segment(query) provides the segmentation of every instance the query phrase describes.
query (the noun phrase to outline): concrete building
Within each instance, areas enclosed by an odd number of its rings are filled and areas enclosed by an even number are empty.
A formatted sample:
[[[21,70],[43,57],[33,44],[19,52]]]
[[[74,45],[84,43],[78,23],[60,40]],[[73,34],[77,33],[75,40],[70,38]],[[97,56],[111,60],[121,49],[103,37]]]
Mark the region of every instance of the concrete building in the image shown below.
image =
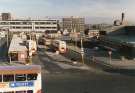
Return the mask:
[[[9,31],[16,32],[20,31],[23,32],[33,31],[38,32],[43,32],[47,31],[48,32],[53,33],[57,32],[58,26],[58,20],[55,20],[49,19],[47,20],[10,20],[0,21],[0,28],[4,28],[5,27],[9,28]]]
[[[11,20],[11,14],[9,13],[2,13],[1,16],[3,21],[10,20]]]
[[[85,28],[85,18],[71,17],[67,18],[63,18],[62,23],[63,21],[63,30],[67,29],[70,33],[71,31],[72,33],[73,29],[76,29],[77,32],[83,32]]]

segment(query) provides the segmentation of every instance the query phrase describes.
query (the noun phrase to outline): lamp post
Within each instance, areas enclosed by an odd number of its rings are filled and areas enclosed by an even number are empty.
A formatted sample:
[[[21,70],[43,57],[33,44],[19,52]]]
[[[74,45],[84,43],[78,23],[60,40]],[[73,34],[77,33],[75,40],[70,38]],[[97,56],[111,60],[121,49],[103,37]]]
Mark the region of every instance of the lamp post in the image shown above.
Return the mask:
[[[83,40],[81,36],[81,54],[82,64],[84,64],[84,51],[83,44]]]
[[[7,29],[7,47],[8,49],[9,41],[9,29]]]
[[[108,52],[109,56],[109,61],[111,65],[112,55],[112,51],[110,51]]]

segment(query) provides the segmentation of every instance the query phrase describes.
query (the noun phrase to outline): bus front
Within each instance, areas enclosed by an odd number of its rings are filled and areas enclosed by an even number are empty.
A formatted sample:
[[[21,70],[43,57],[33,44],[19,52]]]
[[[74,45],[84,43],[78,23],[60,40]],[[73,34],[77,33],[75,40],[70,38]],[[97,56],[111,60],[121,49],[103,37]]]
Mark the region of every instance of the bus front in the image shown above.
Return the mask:
[[[1,66],[0,68],[0,71],[4,72],[0,74],[0,93],[41,93],[41,69],[38,65],[38,67],[34,66],[30,67],[32,66],[28,66],[24,67],[25,66],[21,67],[19,68],[18,66],[17,68],[15,67],[12,68],[11,66],[10,68],[6,67],[8,69],[6,70],[1,70]],[[23,67],[25,68],[23,70]]]

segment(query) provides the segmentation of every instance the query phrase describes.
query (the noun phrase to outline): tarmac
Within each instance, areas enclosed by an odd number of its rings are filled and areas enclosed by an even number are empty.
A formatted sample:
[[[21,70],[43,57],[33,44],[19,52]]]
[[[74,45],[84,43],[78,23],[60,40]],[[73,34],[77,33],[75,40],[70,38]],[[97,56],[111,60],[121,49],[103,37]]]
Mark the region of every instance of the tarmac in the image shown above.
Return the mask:
[[[84,64],[72,61],[73,60],[68,59],[65,57],[59,54],[54,53],[50,52],[46,52],[48,51],[44,52],[51,58],[56,62],[53,62],[61,67],[61,68],[66,69],[75,69],[86,70],[90,70],[90,67]]]

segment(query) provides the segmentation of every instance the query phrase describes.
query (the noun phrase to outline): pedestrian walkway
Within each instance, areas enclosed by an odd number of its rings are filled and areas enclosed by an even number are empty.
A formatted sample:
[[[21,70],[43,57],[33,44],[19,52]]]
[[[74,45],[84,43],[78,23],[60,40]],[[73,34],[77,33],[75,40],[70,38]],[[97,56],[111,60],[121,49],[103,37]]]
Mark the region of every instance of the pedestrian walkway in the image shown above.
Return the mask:
[[[108,66],[113,68],[122,69],[134,69],[135,71],[135,60],[128,60],[126,59],[124,60],[112,58],[110,60],[110,58],[106,56],[102,57],[102,55],[98,56],[100,55],[96,56],[95,54],[94,58],[97,63]],[[73,46],[68,46],[69,49],[78,53],[79,54],[81,50],[80,48]],[[90,56],[85,56],[86,60],[88,58],[89,60]]]
[[[80,63],[78,63],[74,64],[72,60],[68,59],[65,57],[61,55],[50,52],[46,52],[46,54],[54,60],[56,61],[54,62],[62,68],[65,69],[77,69],[86,70],[90,70],[90,67],[86,66],[88,65],[84,65]]]

